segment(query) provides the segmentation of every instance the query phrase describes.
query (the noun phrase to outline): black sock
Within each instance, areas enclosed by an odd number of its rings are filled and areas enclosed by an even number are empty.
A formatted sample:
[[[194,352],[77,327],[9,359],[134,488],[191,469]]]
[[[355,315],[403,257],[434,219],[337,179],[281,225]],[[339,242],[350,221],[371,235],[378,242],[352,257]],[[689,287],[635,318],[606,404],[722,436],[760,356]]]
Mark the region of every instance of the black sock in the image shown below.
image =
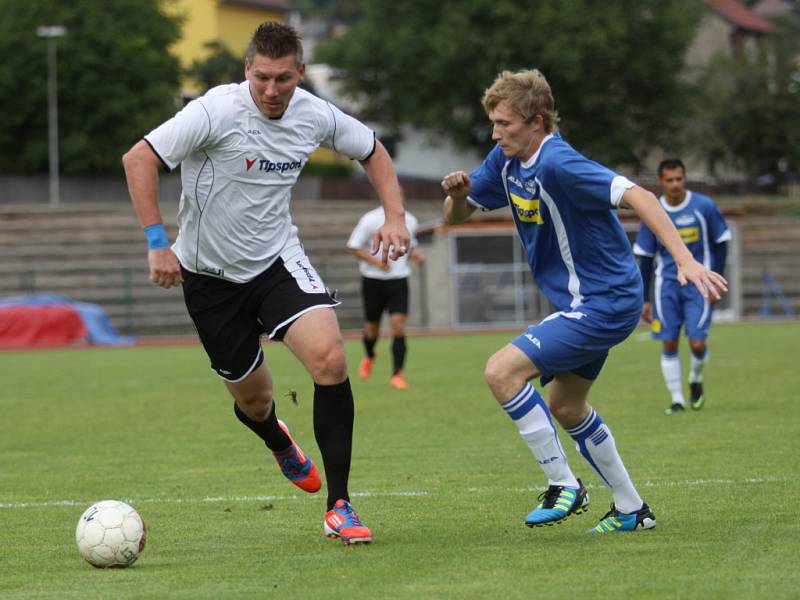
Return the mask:
[[[288,449],[291,445],[291,440],[281,428],[278,424],[275,412],[275,404],[273,400],[270,413],[264,421],[260,422],[250,419],[234,402],[234,411],[237,417],[240,421],[254,432],[264,441],[268,448],[274,452],[281,452]]]
[[[377,342],[377,338],[370,339],[365,334],[362,338],[366,353],[367,357],[374,358],[375,356],[374,348]]]
[[[328,494],[327,505],[329,511],[339,498],[349,501],[348,482],[351,458],[354,411],[354,402],[349,378],[342,383],[331,385],[323,385],[315,384],[313,415],[315,436],[322,456],[327,484]]]
[[[394,373],[396,374],[403,369],[406,353],[406,345],[405,336],[398,336],[393,338],[392,349],[394,365]]]

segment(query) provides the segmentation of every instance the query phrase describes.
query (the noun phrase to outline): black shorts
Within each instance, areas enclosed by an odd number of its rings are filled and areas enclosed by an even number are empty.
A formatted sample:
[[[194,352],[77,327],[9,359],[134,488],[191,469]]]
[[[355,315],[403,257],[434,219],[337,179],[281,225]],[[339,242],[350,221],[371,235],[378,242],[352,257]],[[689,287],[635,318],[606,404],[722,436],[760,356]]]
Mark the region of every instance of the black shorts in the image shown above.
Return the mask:
[[[205,275],[195,274],[182,268],[184,300],[205,350],[211,360],[211,367],[224,379],[232,382],[241,381],[264,361],[259,338],[265,334],[271,339],[281,340],[292,323],[304,313],[319,307],[332,307],[340,304],[329,293],[305,256],[288,267],[280,258],[265,271],[247,283],[236,283]]]
[[[362,295],[365,320],[372,322],[379,322],[385,309],[389,314],[398,313],[407,314],[409,300],[408,283],[407,278],[384,280],[362,277]]]

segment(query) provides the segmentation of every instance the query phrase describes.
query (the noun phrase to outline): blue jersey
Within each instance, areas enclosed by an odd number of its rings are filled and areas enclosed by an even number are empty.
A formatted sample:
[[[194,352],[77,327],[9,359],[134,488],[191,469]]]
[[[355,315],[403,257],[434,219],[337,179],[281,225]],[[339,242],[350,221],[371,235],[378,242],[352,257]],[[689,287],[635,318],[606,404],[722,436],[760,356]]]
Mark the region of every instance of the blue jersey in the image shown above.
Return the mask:
[[[475,205],[486,210],[509,206],[525,250],[534,281],[558,311],[575,311],[580,307],[586,307],[615,320],[625,319],[640,312],[642,304],[642,281],[628,239],[616,213],[622,195],[633,183],[578,153],[556,133],[546,137],[539,149],[527,162],[507,158],[498,146],[492,150],[481,165],[470,174],[473,185],[468,199]]]
[[[712,263],[713,256],[712,245],[730,241],[731,233],[719,209],[709,197],[688,191],[684,200],[679,206],[670,206],[662,196],[659,201],[675,226],[684,242],[696,260],[708,268],[720,271],[724,265],[716,265]],[[673,258],[648,227],[642,222],[634,247],[634,252],[641,256],[655,257],[657,282],[662,279],[677,280],[677,269]]]

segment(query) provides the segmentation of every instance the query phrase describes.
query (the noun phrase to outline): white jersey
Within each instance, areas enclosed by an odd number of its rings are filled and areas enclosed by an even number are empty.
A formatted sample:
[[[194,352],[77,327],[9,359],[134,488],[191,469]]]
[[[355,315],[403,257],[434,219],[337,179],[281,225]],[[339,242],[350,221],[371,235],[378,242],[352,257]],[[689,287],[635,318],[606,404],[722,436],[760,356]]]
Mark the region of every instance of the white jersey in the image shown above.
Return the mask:
[[[291,190],[310,154],[322,145],[358,160],[367,159],[375,149],[375,132],[329,103],[300,88],[295,90],[284,114],[272,120],[260,111],[251,97],[248,80],[239,84],[219,85],[190,103],[172,118],[145,136],[146,141],[170,170],[181,164],[182,191],[178,219],[178,236],[172,248],[183,267],[192,272],[210,275],[235,282],[249,281],[272,265],[279,256],[286,261],[303,252],[289,211]]]
[[[381,206],[366,213],[360,218],[347,243],[347,247],[353,249],[362,249],[370,252],[372,248],[372,234],[385,223],[385,213]],[[388,271],[384,271],[366,261],[359,261],[359,269],[362,276],[374,279],[387,280],[407,278],[412,273],[408,260],[409,254],[405,254],[395,261],[390,259],[388,263],[390,267]],[[417,247],[416,233],[418,228],[418,219],[409,212],[405,212],[405,219],[406,225],[411,237],[411,247]]]

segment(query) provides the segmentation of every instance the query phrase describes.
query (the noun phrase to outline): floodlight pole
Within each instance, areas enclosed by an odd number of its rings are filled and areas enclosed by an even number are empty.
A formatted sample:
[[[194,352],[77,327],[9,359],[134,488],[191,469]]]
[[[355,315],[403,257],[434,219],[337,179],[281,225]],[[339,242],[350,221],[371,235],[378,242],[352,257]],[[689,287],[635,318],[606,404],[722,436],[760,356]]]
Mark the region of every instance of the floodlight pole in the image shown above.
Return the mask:
[[[58,25],[38,27],[36,31],[37,35],[47,39],[48,45],[47,59],[48,69],[48,138],[49,160],[49,198],[50,204],[60,204],[59,187],[59,159],[58,136],[58,109],[57,86],[57,38],[62,37],[66,34],[66,28]]]

